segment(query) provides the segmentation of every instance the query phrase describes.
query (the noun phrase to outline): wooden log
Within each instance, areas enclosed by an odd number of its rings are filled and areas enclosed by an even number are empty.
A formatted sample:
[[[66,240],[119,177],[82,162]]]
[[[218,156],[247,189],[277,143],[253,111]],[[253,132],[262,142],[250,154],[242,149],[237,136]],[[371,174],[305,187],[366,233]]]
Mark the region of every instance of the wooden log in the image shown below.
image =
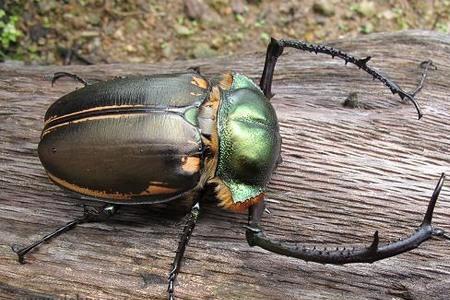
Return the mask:
[[[450,92],[450,37],[446,35],[422,30],[396,33],[384,33],[337,41],[329,44],[360,57],[373,56],[370,65],[386,73],[406,90],[412,89],[420,77],[419,63],[431,58],[438,69],[431,72],[418,98],[425,116],[419,121],[413,106],[393,95],[384,87],[356,68],[325,56],[289,50],[282,56],[276,69],[273,104],[277,110],[283,138],[283,162],[274,175],[268,191],[271,214],[265,216],[263,225],[269,235],[282,240],[321,244],[369,244],[375,230],[379,230],[382,243],[410,234],[421,221],[428,201],[441,172],[449,172]],[[257,82],[262,72],[265,48],[258,53],[204,60],[180,61],[154,65],[28,66],[9,64],[0,64],[0,298],[60,297],[66,299],[165,299],[167,276],[182,228],[185,208],[175,204],[168,207],[138,206],[123,208],[118,215],[106,222],[85,224],[41,246],[27,256],[25,265],[19,265],[9,246],[14,243],[25,245],[82,213],[80,197],[66,192],[49,182],[37,156],[37,148],[44,113],[51,102],[80,85],[70,80],[61,80],[52,88],[48,79],[57,71],[73,72],[91,81],[108,79],[118,75],[164,73],[182,71],[189,67],[200,66],[202,72],[209,76],[231,70],[246,74]],[[176,288],[176,296],[182,299],[450,299],[450,242],[435,238],[411,252],[371,264],[358,264],[343,266],[321,265],[281,256],[248,246],[245,240],[246,215],[227,212],[217,208],[213,199],[205,207],[189,245]],[[443,189],[435,214],[434,223],[450,231],[450,189],[447,184]],[[360,108],[343,107],[343,103],[350,93],[357,93]]]

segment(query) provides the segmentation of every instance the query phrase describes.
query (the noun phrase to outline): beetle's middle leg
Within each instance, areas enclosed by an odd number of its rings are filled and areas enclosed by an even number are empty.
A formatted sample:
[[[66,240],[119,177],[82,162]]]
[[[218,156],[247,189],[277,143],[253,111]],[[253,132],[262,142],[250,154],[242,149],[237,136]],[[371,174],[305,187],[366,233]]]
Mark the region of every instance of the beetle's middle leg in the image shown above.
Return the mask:
[[[117,211],[120,206],[108,204],[97,210],[94,208],[85,206],[83,216],[76,219],[67,223],[54,231],[46,235],[41,239],[33,243],[26,247],[20,248],[16,244],[12,245],[12,249],[18,256],[18,261],[23,264],[24,262],[24,256],[30,251],[41,244],[57,236],[74,228],[79,224],[90,222],[93,222],[99,220],[106,219],[114,215]]]
[[[200,206],[199,201],[202,197],[199,197],[198,201],[193,205],[189,214],[182,234],[177,248],[175,257],[172,264],[172,268],[169,273],[168,280],[168,300],[174,300],[174,284],[177,276],[180,270],[181,264],[187,244],[195,227],[198,217],[200,213]]]
[[[86,80],[75,74],[66,72],[55,72],[51,81],[52,87],[56,81],[61,78],[65,77],[69,77],[81,83],[85,86],[89,85],[88,84],[88,82]]]

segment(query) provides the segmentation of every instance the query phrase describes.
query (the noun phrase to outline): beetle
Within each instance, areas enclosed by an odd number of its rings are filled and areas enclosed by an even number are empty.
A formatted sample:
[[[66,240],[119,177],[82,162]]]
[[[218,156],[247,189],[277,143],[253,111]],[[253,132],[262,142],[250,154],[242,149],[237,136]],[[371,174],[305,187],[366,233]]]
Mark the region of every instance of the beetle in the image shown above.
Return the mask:
[[[259,224],[265,209],[265,191],[272,174],[281,160],[281,138],[276,113],[270,102],[272,81],[277,60],[286,48],[325,54],[355,65],[381,82],[402,99],[407,99],[413,103],[420,119],[423,115],[415,97],[422,87],[432,62],[425,62],[421,80],[414,91],[407,93],[394,82],[367,64],[371,57],[360,59],[328,46],[290,40],[277,40],[272,38],[267,50],[264,68],[259,86],[246,76],[232,72],[208,79],[196,70],[173,74],[123,77],[91,84],[74,74],[62,72],[55,73],[52,84],[60,78],[68,76],[84,84],[82,88],[63,96],[51,105],[45,115],[45,122],[38,148],[39,157],[51,181],[63,188],[107,203],[100,209],[86,208],[84,215],[68,223],[26,247],[13,246],[20,263],[24,263],[24,256],[38,245],[82,223],[112,216],[121,205],[140,205],[169,202],[179,198],[191,199],[192,204],[168,278],[168,299],[174,299],[174,285],[186,247],[200,213],[200,205],[207,187],[215,185],[215,196],[222,208],[239,212],[248,211],[249,219],[245,235],[250,246],[258,246],[275,253],[318,263],[341,264],[364,262],[369,263],[409,251],[436,235],[450,240],[450,234],[431,225],[433,211],[444,182],[444,173],[440,177],[430,201],[422,223],[413,234],[396,242],[380,244],[377,230],[369,247],[346,247],[333,250],[317,247],[306,247],[300,244],[290,245],[275,241],[266,236]]]

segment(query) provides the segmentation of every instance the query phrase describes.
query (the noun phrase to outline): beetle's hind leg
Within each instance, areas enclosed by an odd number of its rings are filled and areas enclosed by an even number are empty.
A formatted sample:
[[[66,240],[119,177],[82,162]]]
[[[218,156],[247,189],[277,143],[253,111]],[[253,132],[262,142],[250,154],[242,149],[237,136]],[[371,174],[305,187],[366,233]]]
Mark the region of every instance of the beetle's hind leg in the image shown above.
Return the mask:
[[[82,78],[75,74],[66,72],[57,72],[55,73],[54,74],[51,83],[52,87],[53,86],[55,82],[61,78],[65,77],[69,77],[81,83],[85,86],[89,85],[88,84],[88,82]]]
[[[16,244],[12,245],[12,249],[18,256],[18,260],[22,265],[24,262],[24,256],[30,251],[41,244],[57,236],[74,228],[79,224],[97,221],[106,219],[114,215],[120,206],[108,204],[101,208],[97,209],[90,207],[85,206],[83,216],[76,219],[67,223],[54,231],[46,235],[41,239],[33,243],[28,246],[21,248]]]

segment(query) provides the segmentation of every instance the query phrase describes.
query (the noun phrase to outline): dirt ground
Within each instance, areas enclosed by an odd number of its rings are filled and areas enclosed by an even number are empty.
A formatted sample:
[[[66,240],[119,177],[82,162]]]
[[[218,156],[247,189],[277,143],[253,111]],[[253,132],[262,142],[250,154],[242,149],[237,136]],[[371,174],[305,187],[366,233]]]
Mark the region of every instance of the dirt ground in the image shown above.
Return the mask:
[[[425,29],[450,32],[450,0],[409,1],[405,0],[363,1],[335,0],[271,1],[257,0],[177,0],[173,1],[143,0],[120,1],[116,0],[45,1],[0,1],[0,27],[1,33],[0,60],[17,60],[35,64],[67,64],[69,56],[73,58],[72,63],[152,62],[193,58],[200,58],[254,51],[264,51],[270,37],[298,39],[319,42],[381,31],[395,31],[409,29]]]

